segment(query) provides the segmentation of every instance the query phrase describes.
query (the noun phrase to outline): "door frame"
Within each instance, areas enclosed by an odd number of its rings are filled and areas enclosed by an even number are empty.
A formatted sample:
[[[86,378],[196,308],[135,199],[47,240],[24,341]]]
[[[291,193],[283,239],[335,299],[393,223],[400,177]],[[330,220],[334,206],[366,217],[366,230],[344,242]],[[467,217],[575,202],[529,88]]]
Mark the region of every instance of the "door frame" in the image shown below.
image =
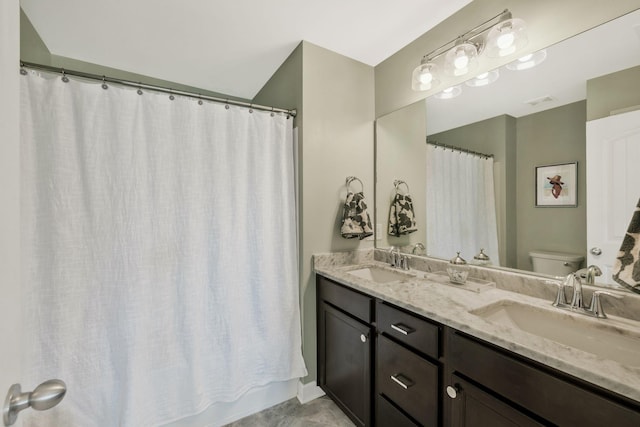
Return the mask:
[[[22,372],[20,357],[22,333],[22,305],[20,279],[21,266],[20,233],[20,121],[20,75],[18,71],[20,56],[20,44],[19,27],[20,7],[19,0],[2,0],[0,4],[0,94],[0,170],[0,235],[0,318],[0,335],[2,342],[0,346],[0,402],[4,403],[5,396],[11,384],[19,382]],[[24,384],[27,390],[34,385]],[[16,425],[22,425],[19,419]]]

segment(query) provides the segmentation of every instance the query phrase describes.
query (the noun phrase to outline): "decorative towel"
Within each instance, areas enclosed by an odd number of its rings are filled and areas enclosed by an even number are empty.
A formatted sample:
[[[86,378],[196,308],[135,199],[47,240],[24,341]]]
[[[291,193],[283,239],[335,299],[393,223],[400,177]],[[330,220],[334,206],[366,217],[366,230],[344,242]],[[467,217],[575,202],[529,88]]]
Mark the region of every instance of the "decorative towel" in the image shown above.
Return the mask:
[[[640,200],[635,209],[629,226],[624,238],[613,268],[614,273],[613,278],[616,282],[628,288],[634,292],[640,293]]]
[[[404,195],[397,192],[396,193],[390,208],[389,223],[389,227],[388,234],[394,236],[399,236],[408,234],[417,231],[412,199],[408,193]]]
[[[343,217],[341,229],[342,237],[348,239],[357,237],[361,240],[373,234],[373,232],[369,215],[367,211],[367,206],[364,200],[363,192],[354,193],[352,192],[348,192],[345,200]]]

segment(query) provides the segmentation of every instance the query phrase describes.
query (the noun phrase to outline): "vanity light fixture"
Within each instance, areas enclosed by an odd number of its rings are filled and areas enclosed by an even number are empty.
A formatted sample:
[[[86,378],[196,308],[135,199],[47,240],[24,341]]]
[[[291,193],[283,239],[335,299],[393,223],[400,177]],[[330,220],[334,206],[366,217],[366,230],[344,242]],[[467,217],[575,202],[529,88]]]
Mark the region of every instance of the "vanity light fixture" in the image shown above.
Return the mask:
[[[421,63],[414,71],[412,77],[412,89],[418,91],[428,90],[440,84],[440,80],[438,78],[438,65],[425,59],[424,59]]]
[[[472,87],[478,87],[485,86],[494,82],[499,78],[499,73],[498,68],[490,71],[480,74],[469,80],[465,82],[466,85]]]
[[[458,96],[462,93],[462,89],[461,85],[458,85],[447,88],[433,96],[439,99],[450,99],[454,98]]]
[[[457,77],[468,75],[478,67],[478,60],[486,49],[488,56],[494,55],[499,57],[508,56],[517,52],[527,43],[526,26],[523,20],[513,18],[510,10],[506,10],[423,56],[420,65],[413,70],[412,77],[412,89],[418,91],[428,90],[437,86],[440,82],[438,72],[441,68],[444,73],[450,76]]]
[[[547,53],[545,49],[526,55],[506,65],[507,69],[516,71],[530,69],[544,61],[547,57]]]

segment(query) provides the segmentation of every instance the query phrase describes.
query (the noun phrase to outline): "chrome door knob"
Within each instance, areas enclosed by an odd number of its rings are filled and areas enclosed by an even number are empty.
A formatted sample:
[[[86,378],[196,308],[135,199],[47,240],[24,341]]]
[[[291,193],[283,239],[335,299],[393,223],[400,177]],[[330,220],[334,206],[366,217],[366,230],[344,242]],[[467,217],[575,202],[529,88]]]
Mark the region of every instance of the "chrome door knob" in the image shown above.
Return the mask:
[[[597,247],[593,247],[592,249],[591,247],[590,253],[596,256],[598,256],[602,254],[602,250],[601,249]]]
[[[62,381],[57,379],[53,379],[44,382],[35,388],[33,392],[22,392],[20,384],[15,384],[11,386],[5,400],[3,411],[3,420],[5,426],[10,426],[14,424],[20,411],[29,407],[40,411],[49,409],[57,405],[64,397],[66,393],[66,384]]]

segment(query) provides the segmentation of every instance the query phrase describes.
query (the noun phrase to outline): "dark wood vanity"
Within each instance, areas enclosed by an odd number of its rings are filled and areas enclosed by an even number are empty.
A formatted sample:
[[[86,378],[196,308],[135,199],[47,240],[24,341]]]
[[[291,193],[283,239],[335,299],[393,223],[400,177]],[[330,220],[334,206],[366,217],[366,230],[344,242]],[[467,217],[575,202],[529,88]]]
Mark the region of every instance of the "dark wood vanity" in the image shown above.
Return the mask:
[[[640,403],[489,343],[338,283],[317,274],[318,355],[318,384],[358,426],[402,427],[407,426],[473,426],[484,427],[515,426],[597,426],[640,427]]]

